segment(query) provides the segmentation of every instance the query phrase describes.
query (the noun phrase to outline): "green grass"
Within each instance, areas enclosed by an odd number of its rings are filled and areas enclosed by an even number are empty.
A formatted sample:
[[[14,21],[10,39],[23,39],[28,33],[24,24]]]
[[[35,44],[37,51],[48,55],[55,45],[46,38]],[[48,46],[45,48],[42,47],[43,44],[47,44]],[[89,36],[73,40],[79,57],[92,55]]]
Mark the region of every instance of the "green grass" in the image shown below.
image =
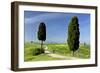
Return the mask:
[[[24,53],[24,61],[41,61],[54,60],[61,60],[59,58],[55,58],[51,57],[46,54],[42,54],[34,56],[33,54],[33,50],[37,48],[40,48],[40,44],[36,43],[25,43],[25,47],[23,48],[25,48]],[[49,51],[54,52],[56,54],[62,55],[68,57],[66,56],[71,57],[72,57],[72,54],[69,49],[67,44],[48,44],[45,46],[47,46]],[[88,45],[83,45],[81,44],[78,51],[75,52],[75,56],[74,57],[85,59],[90,58],[90,46]]]
[[[48,55],[44,54],[39,54],[41,55],[34,56],[30,55],[32,56],[27,56],[25,59],[25,61],[41,61],[54,60],[59,60],[61,59],[49,57]]]
[[[34,56],[33,53],[33,49],[40,48],[40,44],[26,43],[25,42],[25,46],[24,49],[25,47],[24,52],[24,61],[42,61],[46,60],[44,61],[51,60],[59,60],[61,59],[49,57],[48,55],[44,54],[42,54]]]
[[[69,49],[67,44],[49,44],[48,46],[50,51],[54,51],[52,50],[56,51],[54,53],[66,56],[72,56],[72,54],[70,50]],[[90,49],[89,45],[80,45],[79,50],[75,52],[75,56],[73,57],[81,58],[85,59],[90,58]]]
[[[79,53],[79,57],[82,58],[87,58],[85,59],[90,58],[90,46],[88,45],[83,46],[85,45],[81,45],[80,48]]]
[[[54,50],[54,53],[66,56],[67,55],[68,56],[70,52],[70,50],[69,50],[67,45],[65,44],[49,44],[48,47],[49,51],[53,52]]]

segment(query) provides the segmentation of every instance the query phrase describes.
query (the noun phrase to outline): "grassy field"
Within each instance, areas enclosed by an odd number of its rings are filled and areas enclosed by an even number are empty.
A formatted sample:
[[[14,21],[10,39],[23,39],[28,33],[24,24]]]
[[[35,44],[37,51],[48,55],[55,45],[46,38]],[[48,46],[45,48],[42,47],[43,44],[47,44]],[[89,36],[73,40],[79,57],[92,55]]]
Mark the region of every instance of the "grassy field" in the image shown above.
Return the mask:
[[[50,51],[53,51],[54,49],[54,53],[66,56],[72,56],[72,53],[69,49],[67,44],[49,44],[48,46]],[[75,52],[75,56],[73,57],[81,58],[85,59],[90,58],[90,46],[88,45],[80,45],[79,50]]]
[[[62,60],[59,58],[55,58],[51,57],[46,54],[45,54],[35,55],[37,56],[33,55],[33,53],[34,49],[39,48],[40,48],[40,44],[32,43],[25,43],[24,52],[24,61],[41,61],[54,60]],[[68,57],[72,57],[72,55],[69,49],[67,44],[46,44],[45,46],[44,44],[44,49],[46,45],[48,47],[48,51],[53,52],[51,53],[57,54]],[[78,51],[76,53],[75,51],[75,56],[73,57],[84,59],[90,58],[90,46],[88,45],[83,45],[81,44]]]

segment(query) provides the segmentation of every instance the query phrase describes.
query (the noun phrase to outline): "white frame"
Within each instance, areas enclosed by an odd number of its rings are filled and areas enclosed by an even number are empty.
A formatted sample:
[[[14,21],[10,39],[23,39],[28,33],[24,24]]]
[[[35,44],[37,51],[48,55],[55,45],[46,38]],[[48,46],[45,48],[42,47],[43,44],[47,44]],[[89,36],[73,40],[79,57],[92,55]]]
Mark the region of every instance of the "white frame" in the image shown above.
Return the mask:
[[[74,65],[87,64],[91,64],[95,63],[95,54],[94,56],[95,52],[94,52],[95,50],[95,30],[94,32],[95,28],[95,11],[90,9],[84,9],[70,8],[65,7],[67,8],[52,7],[40,6],[28,6],[20,5],[19,8],[19,26],[20,24],[19,29],[19,68],[35,67],[41,67],[52,66],[67,65]],[[24,11],[39,11],[54,12],[66,12],[64,13],[68,12],[71,13],[69,12],[78,13],[86,13],[90,14],[91,20],[90,19],[91,23],[91,31],[90,35],[91,33],[91,39],[89,40],[92,40],[91,44],[90,44],[92,49],[91,50],[91,55],[90,53],[91,57],[90,59],[85,59],[71,60],[67,60],[53,61],[41,61],[37,62],[39,61],[35,62],[24,62],[24,30],[23,32],[24,28]]]

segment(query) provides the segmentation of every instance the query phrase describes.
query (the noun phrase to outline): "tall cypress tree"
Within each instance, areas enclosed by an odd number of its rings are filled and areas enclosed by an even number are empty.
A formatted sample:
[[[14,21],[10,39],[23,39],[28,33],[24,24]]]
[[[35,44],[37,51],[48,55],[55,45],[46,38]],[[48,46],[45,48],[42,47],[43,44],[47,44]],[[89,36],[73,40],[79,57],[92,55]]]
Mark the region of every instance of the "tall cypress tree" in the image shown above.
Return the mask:
[[[72,51],[73,52],[73,56],[74,56],[74,52],[79,49],[79,42],[80,44],[79,40],[80,36],[79,25],[77,16],[73,16],[69,24],[68,29],[68,39],[67,40],[68,46],[71,52]]]
[[[38,38],[41,42],[41,50],[43,50],[43,41],[47,40],[46,39],[46,28],[45,23],[41,22],[38,29]]]

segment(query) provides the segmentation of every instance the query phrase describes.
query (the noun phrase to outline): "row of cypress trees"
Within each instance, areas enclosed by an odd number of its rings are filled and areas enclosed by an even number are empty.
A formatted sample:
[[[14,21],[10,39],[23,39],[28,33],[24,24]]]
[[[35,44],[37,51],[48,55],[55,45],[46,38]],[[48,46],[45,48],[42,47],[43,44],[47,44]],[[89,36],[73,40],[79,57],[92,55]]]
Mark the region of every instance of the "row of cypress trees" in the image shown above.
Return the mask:
[[[73,56],[74,56],[74,52],[78,50],[79,49],[79,45],[80,41],[79,43],[80,33],[79,28],[78,17],[77,16],[73,16],[70,21],[70,22],[68,26],[68,36],[67,40],[68,46],[71,52],[72,51],[73,52]],[[38,40],[42,41],[41,42],[41,48],[43,51],[43,41],[47,40],[46,39],[46,27],[45,23],[41,22],[43,23],[40,23],[38,30]]]

